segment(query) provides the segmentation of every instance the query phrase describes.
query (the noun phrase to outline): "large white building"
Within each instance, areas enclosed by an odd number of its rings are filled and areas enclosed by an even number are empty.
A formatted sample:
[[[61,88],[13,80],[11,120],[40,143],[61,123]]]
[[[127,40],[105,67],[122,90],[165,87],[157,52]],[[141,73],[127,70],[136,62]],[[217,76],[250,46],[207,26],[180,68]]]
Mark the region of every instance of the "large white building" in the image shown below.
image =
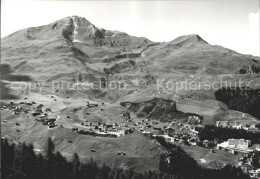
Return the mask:
[[[250,140],[240,139],[230,139],[227,141],[217,145],[217,148],[221,149],[222,148],[228,149],[231,150],[245,153],[253,151],[253,150],[249,148],[251,146],[251,142]]]
[[[240,122],[232,121],[216,121],[216,126],[219,127],[226,127],[230,128],[241,129],[242,128],[242,124],[238,123]]]
[[[229,139],[228,142],[229,146],[237,147],[242,148],[249,148],[247,147],[251,146],[251,141],[250,140],[240,139]]]

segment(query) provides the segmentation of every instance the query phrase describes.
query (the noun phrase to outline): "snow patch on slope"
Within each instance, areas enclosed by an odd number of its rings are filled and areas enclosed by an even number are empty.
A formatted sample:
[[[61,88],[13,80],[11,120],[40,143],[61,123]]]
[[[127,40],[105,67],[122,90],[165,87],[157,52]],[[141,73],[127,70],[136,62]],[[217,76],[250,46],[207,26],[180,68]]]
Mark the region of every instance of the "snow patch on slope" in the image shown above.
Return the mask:
[[[75,17],[72,17],[73,22],[74,26],[73,38],[73,42],[81,42],[77,39],[76,38],[78,34],[78,31],[79,27],[77,21],[76,23]]]
[[[93,24],[92,24],[84,18],[76,16],[72,16],[72,20],[74,25],[73,40],[73,42],[82,42],[82,39],[84,42],[84,39],[91,37],[93,37],[96,30],[97,30]]]

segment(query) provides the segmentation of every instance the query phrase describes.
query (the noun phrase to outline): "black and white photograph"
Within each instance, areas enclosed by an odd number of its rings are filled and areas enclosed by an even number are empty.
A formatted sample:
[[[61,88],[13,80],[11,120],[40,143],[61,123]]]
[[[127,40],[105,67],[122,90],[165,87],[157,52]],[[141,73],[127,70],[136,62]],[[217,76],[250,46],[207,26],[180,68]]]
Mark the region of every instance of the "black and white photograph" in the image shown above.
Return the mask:
[[[1,0],[1,52],[0,77],[1,164],[0,171],[2,179],[260,179],[260,15],[260,0],[74,0]]]

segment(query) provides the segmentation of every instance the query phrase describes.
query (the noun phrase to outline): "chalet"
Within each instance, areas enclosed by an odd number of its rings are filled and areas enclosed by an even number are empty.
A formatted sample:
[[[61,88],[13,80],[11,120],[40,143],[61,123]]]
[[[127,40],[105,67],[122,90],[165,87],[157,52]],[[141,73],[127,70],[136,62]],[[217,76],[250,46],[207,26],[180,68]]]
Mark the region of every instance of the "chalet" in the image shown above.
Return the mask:
[[[45,111],[46,112],[52,112],[50,108],[46,108]]]
[[[43,105],[41,104],[37,106],[35,112],[43,113],[41,112],[43,112],[42,109]]]
[[[113,134],[119,137],[119,136],[123,136],[131,132],[132,131],[128,128],[122,127],[123,128],[119,128],[115,130],[107,132],[110,134]]]
[[[54,118],[45,119],[49,122],[55,122],[57,120]]]
[[[229,149],[228,152],[232,154],[235,154],[237,152],[233,149]]]
[[[48,125],[48,121],[44,121],[46,120],[42,121],[43,126],[44,125]]]
[[[128,129],[122,128],[123,129],[119,129],[118,132],[118,136],[123,136],[127,134],[128,133]]]
[[[197,143],[196,139],[195,138],[192,138],[188,139],[189,144],[192,145],[196,145]]]
[[[72,132],[74,133],[78,133],[78,128],[72,128]]]
[[[150,131],[142,131],[143,134],[150,134]]]
[[[199,116],[189,116],[187,120],[190,122],[196,123],[197,124],[201,123],[201,120]]]
[[[38,117],[40,118],[36,119],[38,122],[43,122],[47,120],[47,117],[44,115],[39,115]]]
[[[113,127],[115,127],[119,125],[117,123],[113,123]]]
[[[161,130],[161,128],[159,127],[153,127],[154,130]]]
[[[42,114],[41,114],[37,116],[41,118],[46,118],[46,115]]]
[[[203,146],[207,148],[209,145],[209,141],[208,140],[204,140],[203,142]]]
[[[48,122],[48,128],[52,128],[56,126],[54,122]]]
[[[106,126],[105,124],[106,128],[113,128],[113,125],[111,124],[106,124]]]
[[[243,161],[239,161],[238,164],[238,166],[242,166],[243,165]]]
[[[157,121],[153,121],[152,124],[153,125],[157,125],[159,123]]]
[[[256,124],[252,124],[247,130],[251,132],[255,132],[256,133],[260,131],[256,126]]]
[[[160,130],[152,130],[149,132],[153,135],[160,135],[164,133]]]
[[[248,132],[249,128],[250,127],[247,127],[243,126],[242,128],[243,130],[247,130]]]
[[[41,108],[45,105],[41,104],[37,106],[37,108]]]
[[[123,156],[127,155],[123,152],[118,152],[117,155]]]
[[[30,110],[28,109],[26,109],[22,112],[27,113],[29,113]]]
[[[97,105],[99,104],[88,104],[87,106],[90,108],[95,107],[99,106]]]

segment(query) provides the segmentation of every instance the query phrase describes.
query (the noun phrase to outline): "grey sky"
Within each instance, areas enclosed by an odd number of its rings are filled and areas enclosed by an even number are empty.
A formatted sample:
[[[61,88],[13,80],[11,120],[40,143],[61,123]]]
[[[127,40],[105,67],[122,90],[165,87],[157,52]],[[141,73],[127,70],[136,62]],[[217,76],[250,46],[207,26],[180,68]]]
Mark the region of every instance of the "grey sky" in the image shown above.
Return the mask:
[[[44,25],[67,16],[76,15],[84,17],[97,26],[105,29],[122,31],[135,36],[143,36],[154,41],[169,41],[181,35],[192,34],[198,34],[205,40],[212,44],[220,45],[245,54],[259,55],[259,0],[216,0],[170,1],[50,1],[44,1],[36,0],[32,1],[26,0],[2,0],[1,11],[1,38],[15,31],[28,27]]]

